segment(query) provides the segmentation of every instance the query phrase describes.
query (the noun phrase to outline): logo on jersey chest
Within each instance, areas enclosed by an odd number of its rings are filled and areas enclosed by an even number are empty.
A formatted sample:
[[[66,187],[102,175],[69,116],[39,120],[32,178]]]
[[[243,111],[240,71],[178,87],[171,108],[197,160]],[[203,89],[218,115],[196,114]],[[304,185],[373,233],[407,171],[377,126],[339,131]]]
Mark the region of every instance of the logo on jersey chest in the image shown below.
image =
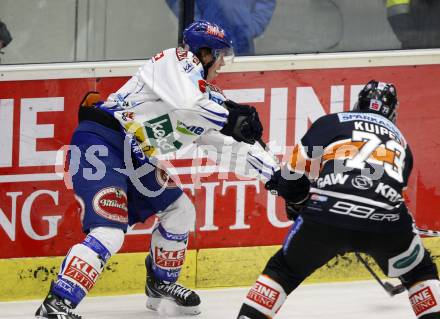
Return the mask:
[[[270,310],[274,307],[280,295],[280,292],[271,287],[270,287],[259,281],[257,281],[250,291],[247,293],[247,298],[253,301],[261,306]]]
[[[186,73],[190,73],[194,68],[195,67],[194,64],[189,63],[191,62],[186,61],[183,67],[183,68]]]
[[[380,182],[376,188],[375,191],[376,193],[381,195],[385,198],[392,202],[398,202],[403,201],[403,199],[402,195],[393,188],[392,187],[381,182]]]
[[[169,116],[166,114],[149,121],[144,122],[145,129],[151,145],[160,149],[163,153],[174,152],[182,146],[182,143],[176,141],[173,135],[173,127]]]
[[[197,136],[201,135],[204,131],[204,128],[197,126],[193,126],[187,125],[184,123],[180,121],[177,121],[177,124],[176,131],[180,132],[181,134],[193,136]]]
[[[370,189],[373,185],[373,181],[368,177],[363,175],[359,175],[354,177],[353,178],[351,181],[352,185],[356,188],[361,190],[365,190]]]
[[[318,188],[324,188],[327,186],[329,186],[337,184],[344,185],[349,176],[337,173],[339,174],[330,173],[332,174],[327,174],[323,177],[318,178],[317,180],[317,184]]]
[[[134,119],[134,112],[124,111],[126,112],[122,112],[122,117],[121,115],[122,120],[126,122],[131,121],[135,120]]]

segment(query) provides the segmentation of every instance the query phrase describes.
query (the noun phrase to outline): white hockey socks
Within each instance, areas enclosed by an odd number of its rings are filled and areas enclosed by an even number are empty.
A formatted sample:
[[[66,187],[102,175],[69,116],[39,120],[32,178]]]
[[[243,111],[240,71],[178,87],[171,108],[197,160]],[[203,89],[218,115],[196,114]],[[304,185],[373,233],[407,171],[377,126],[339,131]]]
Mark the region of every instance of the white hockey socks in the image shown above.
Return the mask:
[[[188,237],[190,228],[194,225],[195,219],[195,209],[189,198],[184,193],[179,198],[164,211],[158,215],[159,219],[159,223],[152,233],[150,249],[150,254],[152,270],[155,278],[162,281],[172,282],[176,282],[178,278],[185,259],[186,251],[188,243]]]
[[[411,287],[408,292],[411,305],[418,319],[426,315],[436,313],[440,313],[440,280],[427,280],[419,283]]]
[[[287,296],[283,288],[276,282],[269,277],[265,275],[260,275],[253,287],[251,288],[246,297],[244,303],[245,304],[257,310],[265,315],[269,318],[274,317],[279,310],[283,304],[287,297]]]
[[[105,264],[109,258],[119,250],[122,245],[124,237],[123,231],[119,229],[107,227],[98,227],[90,232],[83,242],[75,245],[71,248],[63,262],[59,273],[57,279],[52,287],[52,292],[56,295],[68,301],[75,307],[93,287],[102,271]]]

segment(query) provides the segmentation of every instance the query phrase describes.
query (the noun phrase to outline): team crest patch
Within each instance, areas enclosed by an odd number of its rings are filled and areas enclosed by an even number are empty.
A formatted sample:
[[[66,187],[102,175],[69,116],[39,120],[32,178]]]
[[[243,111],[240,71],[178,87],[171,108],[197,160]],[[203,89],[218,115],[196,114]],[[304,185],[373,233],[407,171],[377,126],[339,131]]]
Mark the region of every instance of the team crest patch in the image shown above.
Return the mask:
[[[177,185],[167,173],[166,171],[159,168],[157,168],[155,173],[157,182],[161,187],[172,188],[176,188],[177,186]]]
[[[95,212],[99,215],[109,220],[121,223],[128,223],[128,210],[127,206],[128,202],[126,193],[121,188],[113,187],[108,187],[103,189],[96,193],[93,199],[93,207]]]

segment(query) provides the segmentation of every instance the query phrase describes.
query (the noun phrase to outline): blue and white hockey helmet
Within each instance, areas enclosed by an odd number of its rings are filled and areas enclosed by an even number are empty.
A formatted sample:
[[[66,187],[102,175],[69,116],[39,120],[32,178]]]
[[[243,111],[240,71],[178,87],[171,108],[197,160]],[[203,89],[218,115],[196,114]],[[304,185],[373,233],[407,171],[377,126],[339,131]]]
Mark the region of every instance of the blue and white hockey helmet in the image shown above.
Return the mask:
[[[225,58],[232,58],[234,55],[232,42],[223,28],[216,24],[203,20],[195,21],[186,28],[183,33],[183,40],[190,51],[197,55],[201,48],[210,48],[215,59],[222,55]]]
[[[359,93],[358,100],[353,110],[359,111],[375,113],[379,114],[387,118],[393,122],[396,123],[398,105],[397,92],[395,87],[393,84],[371,80],[366,85]]]

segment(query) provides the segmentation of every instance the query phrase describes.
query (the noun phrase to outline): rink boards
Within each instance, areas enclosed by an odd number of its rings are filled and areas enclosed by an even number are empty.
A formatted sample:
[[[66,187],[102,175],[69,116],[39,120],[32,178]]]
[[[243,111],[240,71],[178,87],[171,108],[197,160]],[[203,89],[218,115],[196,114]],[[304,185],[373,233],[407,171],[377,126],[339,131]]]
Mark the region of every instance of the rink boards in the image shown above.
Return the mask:
[[[221,287],[251,286],[254,282],[270,257],[278,250],[279,246],[226,248],[193,250],[188,251],[182,274],[179,281],[191,288],[203,289]],[[55,276],[63,257],[43,257],[37,258],[0,259],[0,277],[2,281],[0,288],[0,301],[43,298],[47,291],[51,281]],[[91,295],[113,295],[139,293],[143,293],[145,278],[144,253],[124,253],[113,256],[106,266],[102,275],[91,292]],[[359,263],[353,254],[347,254],[333,259],[310,277],[305,283],[314,283],[361,280],[371,280],[372,278],[363,265]],[[424,243],[431,253],[438,267],[440,267],[440,238],[425,238]],[[378,274],[384,277],[372,258],[366,258]]]
[[[68,249],[84,237],[80,229],[80,219],[71,191],[64,182],[60,167],[59,148],[69,143],[71,134],[77,123],[77,107],[85,91],[98,90],[105,96],[118,89],[143,61],[119,62],[9,66],[0,66],[0,219],[0,273],[3,283],[0,288],[0,299],[40,298],[57,272],[61,259]],[[420,228],[440,230],[440,221],[438,217],[440,168],[438,142],[440,138],[440,115],[437,104],[440,99],[440,50],[418,50],[418,51],[258,57],[239,57],[216,81],[228,97],[238,102],[253,104],[258,110],[265,129],[263,139],[272,142],[271,149],[280,157],[302,136],[312,122],[324,114],[348,110],[353,106],[359,89],[371,78],[396,83],[400,98],[399,126],[409,141],[416,159],[408,191],[408,204]],[[282,201],[269,194],[257,180],[246,180],[220,170],[210,162],[194,162],[194,149],[179,153],[173,161],[183,189],[195,204],[198,218],[190,234],[190,248],[182,281],[192,287],[206,288],[220,286],[250,285],[282,241],[291,223],[286,218]],[[150,220],[128,231],[121,254],[112,258],[92,293],[106,294],[140,292],[144,284],[143,252],[147,251],[154,220]],[[352,256],[333,260],[310,280],[325,281],[371,278]],[[437,245],[437,241],[431,241],[429,245]],[[440,255],[436,247],[434,256]]]

